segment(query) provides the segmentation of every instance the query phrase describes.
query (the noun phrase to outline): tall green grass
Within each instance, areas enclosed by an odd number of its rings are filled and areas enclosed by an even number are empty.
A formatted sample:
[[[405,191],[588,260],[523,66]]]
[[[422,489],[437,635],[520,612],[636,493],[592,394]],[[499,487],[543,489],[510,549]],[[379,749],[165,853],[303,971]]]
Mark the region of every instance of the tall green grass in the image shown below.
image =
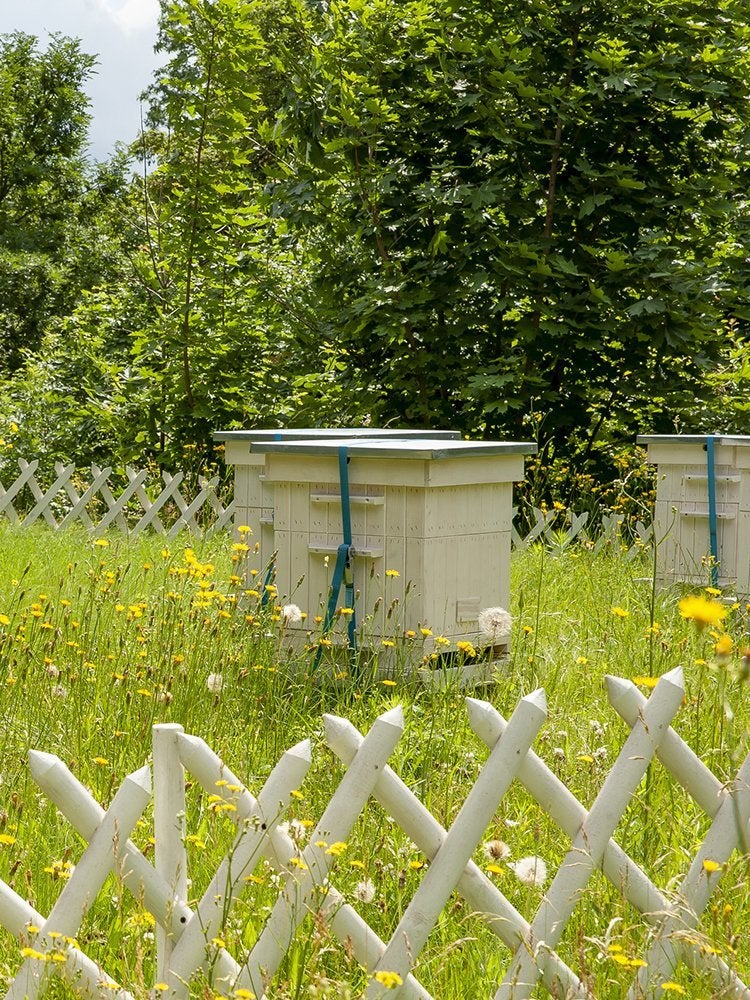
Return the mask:
[[[0,529],[0,841],[0,877],[46,915],[84,844],[31,783],[25,756],[31,747],[56,753],[106,806],[125,776],[147,761],[154,722],[177,722],[206,741],[255,792],[283,751],[308,735],[314,742],[313,766],[289,814],[301,836],[321,814],[344,771],[322,742],[323,712],[344,715],[365,732],[379,714],[398,703],[404,707],[407,727],[390,763],[444,826],[453,822],[488,753],[468,728],[463,693],[455,686],[432,690],[407,677],[382,683],[370,664],[338,681],[313,670],[311,653],[291,652],[276,603],[261,606],[262,574],[252,549],[222,536],[208,541],[106,538],[94,541],[86,533],[6,528]],[[722,626],[700,628],[679,614],[679,589],[653,593],[648,562],[572,547],[554,552],[535,546],[512,558],[513,651],[492,686],[477,692],[508,718],[520,697],[543,686],[550,714],[533,747],[584,804],[591,805],[629,731],[605,700],[604,675],[635,678],[646,694],[655,677],[681,663],[685,669],[686,699],[673,725],[723,782],[730,780],[750,747],[750,714],[742,653],[748,626],[748,608],[735,603]],[[426,861],[378,805],[371,801],[352,833],[331,879],[383,938],[388,940],[423,874]],[[659,886],[673,893],[708,827],[708,820],[658,764],[653,764],[619,826],[616,837]],[[590,982],[596,997],[620,997],[634,974],[632,965],[646,949],[647,927],[603,876],[590,883],[559,949],[563,958]],[[420,959],[417,976],[438,999],[491,996],[511,954],[459,897],[453,896]],[[77,935],[83,949],[136,995],[145,995],[154,978],[152,918],[111,877]],[[538,854],[553,873],[569,844],[524,790],[514,783],[485,837],[508,845],[507,860],[475,855],[513,904],[531,919],[544,889],[521,883],[506,862]],[[368,977],[320,921],[308,918],[269,991],[270,998],[361,996]],[[750,918],[749,857],[734,853],[697,935],[704,948],[717,949],[747,979],[750,975],[750,950],[736,945]],[[232,840],[233,827],[194,783],[189,783],[187,820],[191,899],[199,898]],[[223,937],[236,955],[251,945],[278,893],[278,877],[260,860],[245,898],[230,915]],[[11,978],[20,963],[20,942],[0,931],[0,977]],[[681,969],[675,981],[692,998],[712,996],[708,982]],[[153,851],[151,814],[146,812],[133,838],[147,853]],[[192,989],[195,997],[214,996],[210,973]],[[56,983],[49,996],[69,995]]]

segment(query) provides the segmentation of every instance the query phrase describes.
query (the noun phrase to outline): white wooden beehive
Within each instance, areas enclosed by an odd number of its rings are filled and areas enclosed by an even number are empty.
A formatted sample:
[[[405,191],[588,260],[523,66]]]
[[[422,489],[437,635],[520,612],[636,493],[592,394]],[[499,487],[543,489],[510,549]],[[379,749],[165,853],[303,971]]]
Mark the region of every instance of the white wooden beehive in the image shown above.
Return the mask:
[[[356,439],[368,437],[389,438],[433,438],[460,439],[460,433],[453,431],[439,431],[384,429],[361,427],[342,429],[311,428],[301,429],[271,429],[220,431],[214,433],[214,440],[225,445],[224,462],[234,467],[234,498],[235,508],[234,521],[235,529],[242,525],[248,526],[252,533],[251,543],[259,545],[257,564],[264,568],[269,565],[275,551],[273,523],[274,515],[274,488],[266,479],[264,453],[257,449],[268,442],[291,440],[323,440],[329,438]]]
[[[707,436],[644,435],[637,438],[637,443],[647,445],[648,461],[657,465],[657,491],[654,518],[654,527],[657,544],[657,580],[661,585],[677,582],[707,585],[710,579],[711,554],[709,520]],[[719,587],[735,587],[740,594],[750,594],[750,436],[718,436],[714,437],[714,469],[717,535],[718,581]]]
[[[291,627],[306,633],[317,616],[324,616],[337,550],[343,539],[338,457],[340,447],[347,447],[357,614],[360,644],[378,646],[384,640],[401,639],[411,631],[421,643],[423,627],[433,633],[424,640],[424,653],[446,649],[434,640],[489,642],[478,631],[477,616],[484,607],[509,607],[512,500],[513,483],[524,477],[524,456],[537,450],[533,443],[445,440],[346,440],[265,442],[257,446],[265,451],[265,481],[274,487],[274,543],[277,553],[276,580],[280,602],[293,602],[309,615],[307,621]],[[508,635],[495,637],[495,642],[508,644]]]

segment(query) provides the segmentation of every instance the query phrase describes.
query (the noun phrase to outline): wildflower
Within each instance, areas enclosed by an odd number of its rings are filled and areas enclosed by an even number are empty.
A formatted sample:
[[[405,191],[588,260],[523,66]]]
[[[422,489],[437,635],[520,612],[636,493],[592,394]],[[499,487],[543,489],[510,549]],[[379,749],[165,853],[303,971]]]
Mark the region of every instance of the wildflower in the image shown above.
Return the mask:
[[[252,534],[252,530],[250,526],[246,525],[240,525],[237,529],[238,533],[243,535]]]
[[[666,992],[671,992],[686,996],[686,989],[674,981],[667,981],[662,983],[661,984],[661,989]]]
[[[21,956],[26,959],[27,958],[31,958],[43,961],[46,961],[46,955],[39,951],[30,947],[25,947],[21,949]]]
[[[325,852],[326,854],[334,857],[338,857],[346,850],[348,846],[345,842],[337,841],[328,847]]]
[[[374,900],[376,892],[373,882],[369,879],[364,880],[359,882],[355,888],[354,895],[357,900],[363,903],[369,903]]]
[[[714,600],[709,600],[700,595],[690,595],[679,601],[679,608],[680,614],[683,618],[694,621],[700,630],[709,625],[716,625],[727,616],[728,610],[724,605]]]
[[[509,863],[509,867],[511,868],[518,879],[525,885],[541,887],[547,879],[547,867],[545,862],[541,857],[535,856],[527,856],[516,862]]]
[[[486,857],[490,860],[505,860],[510,857],[510,848],[505,842],[496,839],[486,842],[483,846],[483,851]]]
[[[400,572],[395,569],[385,569],[385,577],[396,578],[400,577]]]
[[[384,686],[392,687],[396,686],[396,681],[392,679],[383,679],[380,683]]]
[[[730,655],[734,647],[733,641],[729,635],[725,634],[720,636],[715,645],[715,653],[720,657],[726,657]]]
[[[108,759],[100,756],[92,758],[93,762],[99,766],[103,767],[108,765],[109,763]]]
[[[97,538],[93,544],[98,547],[108,547],[110,543],[107,539],[103,538]]]
[[[49,874],[56,879],[68,879],[72,874],[74,870],[74,867],[69,861],[58,860],[43,868],[44,872]]]
[[[468,641],[460,641],[456,644],[458,650],[466,656],[470,658],[476,658],[477,652],[472,643]]]
[[[0,845],[11,845],[16,842],[16,838],[8,834],[0,833]]]
[[[256,995],[251,991],[245,988],[240,987],[233,991],[233,997],[238,998],[238,1000],[256,1000]]]
[[[619,606],[612,606],[610,610],[613,615],[620,618],[625,618],[629,617],[630,612],[626,609]]]
[[[375,980],[387,989],[393,989],[403,985],[403,979],[397,972],[384,970],[382,971],[375,972],[374,977]]]
[[[721,870],[723,866],[715,860],[708,859],[704,859],[702,864],[705,871],[710,874]]]
[[[0,614],[0,625],[6,626],[10,624],[11,619],[6,615],[4,614]]]
[[[295,604],[287,604],[282,607],[282,617],[285,624],[295,624],[303,620],[303,614],[300,608]]]
[[[658,682],[658,678],[640,675],[633,678],[633,682],[634,684],[648,688],[654,688]]]
[[[479,630],[485,635],[493,639],[500,635],[505,635],[510,632],[512,623],[512,617],[506,610],[501,607],[489,607],[480,611],[477,619]]]
[[[223,678],[221,673],[212,673],[207,677],[206,685],[209,692],[215,695],[220,695],[223,685]]]

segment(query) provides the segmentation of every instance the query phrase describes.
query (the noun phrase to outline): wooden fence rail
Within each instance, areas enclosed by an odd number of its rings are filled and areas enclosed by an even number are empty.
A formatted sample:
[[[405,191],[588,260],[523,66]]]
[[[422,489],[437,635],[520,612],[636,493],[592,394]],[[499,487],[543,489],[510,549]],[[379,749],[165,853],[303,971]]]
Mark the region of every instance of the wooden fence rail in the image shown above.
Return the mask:
[[[151,863],[128,838],[150,798],[151,777],[147,766],[126,778],[106,812],[55,755],[30,751],[30,769],[35,782],[89,844],[46,918],[0,881],[0,924],[23,941],[35,925],[34,945],[25,956],[6,995],[9,1000],[41,998],[53,976],[60,975],[80,997],[131,1000],[131,993],[89,959],[73,940],[82,919],[113,869],[158,924],[155,996],[186,999],[198,971],[209,968],[218,995],[265,997],[306,914],[320,913],[332,933],[369,973],[366,1000],[388,996],[430,999],[419,979],[419,955],[454,890],[464,897],[470,909],[509,948],[512,955],[494,1000],[529,998],[539,983],[554,998],[591,998],[586,979],[563,961],[556,949],[592,875],[600,870],[651,929],[647,953],[627,997],[659,997],[681,962],[711,977],[715,996],[750,999],[750,989],[717,950],[701,948],[694,932],[734,850],[750,851],[750,754],[732,782],[721,783],[670,727],[685,694],[680,668],[663,676],[648,700],[628,681],[607,677],[608,701],[631,729],[623,747],[588,811],[530,748],[547,715],[542,689],[522,698],[508,722],[487,702],[467,698],[470,726],[488,748],[488,757],[450,828],[446,830],[387,764],[404,730],[399,706],[381,715],[365,736],[344,718],[325,716],[326,742],[347,769],[304,846],[295,847],[279,825],[294,793],[302,785],[312,761],[307,739],[283,754],[256,798],[206,743],[173,724],[154,726],[153,775],[155,862]],[[383,941],[335,887],[337,852],[326,847],[345,841],[372,797],[431,861],[389,941]],[[535,912],[527,921],[472,858],[512,781],[519,781],[567,837],[571,845]],[[660,889],[612,837],[654,757],[685,788],[712,821],[678,888]],[[189,862],[186,846],[186,772],[226,809],[236,828],[235,840],[200,899],[188,906]],[[223,928],[239,901],[253,895],[252,872],[262,855],[281,873],[280,891],[267,919],[244,954],[234,957],[223,944]]]
[[[52,529],[62,529],[79,522],[93,533],[117,527],[126,534],[136,535],[148,528],[171,537],[183,530],[199,533],[218,531],[231,525],[234,509],[233,503],[224,504],[217,493],[219,477],[199,480],[197,495],[188,500],[183,493],[184,473],[161,472],[161,482],[150,472],[126,467],[127,484],[115,497],[111,484],[113,470],[92,465],[89,473],[76,475],[76,465],[55,463],[56,479],[44,490],[36,477],[39,462],[19,459],[20,474],[8,488],[0,481],[0,515],[26,528],[42,518]]]
[[[234,515],[234,502],[220,497],[217,491],[219,477],[199,481],[199,490],[192,500],[184,494],[185,474],[161,472],[161,482],[149,471],[126,467],[127,485],[115,496],[111,485],[114,470],[93,465],[84,474],[72,464],[55,463],[56,478],[45,490],[37,479],[38,460],[28,462],[19,458],[20,475],[6,488],[0,479],[0,516],[24,527],[43,519],[54,530],[79,523],[94,533],[116,528],[127,534],[135,535],[147,529],[172,536],[185,529],[195,533],[214,532],[231,526]],[[584,545],[596,554],[609,548],[622,549],[624,517],[603,513],[595,532],[587,532],[588,512],[533,509],[532,525],[525,534],[512,527],[513,548],[523,549],[535,542],[544,542],[549,548],[563,550],[573,543]],[[625,558],[634,559],[653,543],[652,526],[635,522],[636,540],[625,547]]]

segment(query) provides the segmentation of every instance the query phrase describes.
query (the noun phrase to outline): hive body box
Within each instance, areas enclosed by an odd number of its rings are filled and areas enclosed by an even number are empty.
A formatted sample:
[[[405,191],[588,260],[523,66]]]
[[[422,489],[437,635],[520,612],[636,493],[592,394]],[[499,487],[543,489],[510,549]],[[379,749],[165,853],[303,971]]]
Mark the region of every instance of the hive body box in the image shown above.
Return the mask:
[[[648,446],[648,462],[656,464],[658,480],[654,521],[657,543],[657,581],[662,584],[682,582],[706,585],[710,577],[710,558],[707,436],[644,435],[637,438],[637,443]],[[750,436],[716,436],[714,440],[714,467],[717,525],[718,584],[722,587],[735,586],[740,594],[750,594]]]
[[[435,635],[451,640],[480,640],[476,618],[483,607],[509,607],[512,500],[513,483],[524,476],[524,456],[537,450],[532,443],[469,442],[458,440],[351,440],[268,442],[257,445],[264,450],[266,484],[272,485],[274,501],[274,544],[278,553],[276,582],[281,600],[297,603],[309,618],[296,628],[307,631],[314,616],[323,615],[338,547],[343,540],[338,448],[347,447],[354,564],[358,624],[363,645],[401,636],[410,629],[421,639],[420,626],[428,627],[434,635],[426,640],[426,652],[432,651]],[[498,644],[509,637],[496,636]]]
[[[409,439],[416,438],[460,439],[460,433],[452,431],[397,430],[361,427],[341,430],[313,428],[288,430],[261,429],[257,430],[219,431],[214,434],[214,440],[225,444],[225,462],[235,467],[235,486],[234,491],[235,513],[234,518],[235,528],[245,524],[251,529],[253,542],[259,544],[259,559],[262,567],[269,564],[275,550],[273,523],[274,515],[274,488],[266,479],[264,454],[259,448],[274,441],[297,440],[319,441],[331,438],[356,439],[368,437]]]

